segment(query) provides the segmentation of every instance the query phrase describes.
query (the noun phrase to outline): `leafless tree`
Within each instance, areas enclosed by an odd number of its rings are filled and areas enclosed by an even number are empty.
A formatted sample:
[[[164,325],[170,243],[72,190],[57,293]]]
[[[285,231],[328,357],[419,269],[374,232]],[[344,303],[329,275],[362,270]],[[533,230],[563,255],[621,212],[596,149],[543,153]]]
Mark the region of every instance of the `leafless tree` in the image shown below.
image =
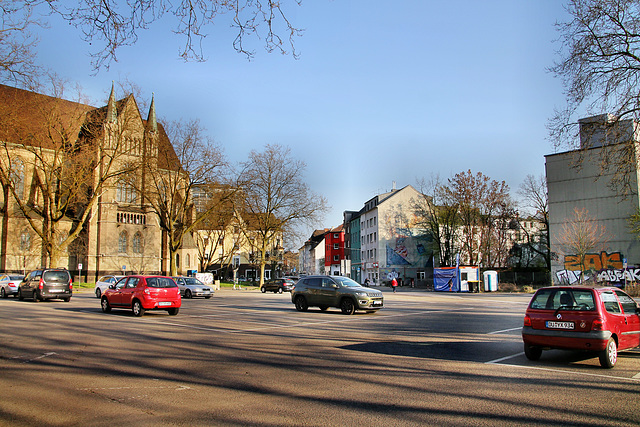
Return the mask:
[[[120,164],[127,125],[124,116],[119,130],[113,133],[111,138],[104,138],[103,120],[93,116],[94,109],[78,102],[71,102],[58,98],[37,95],[30,98],[30,102],[16,101],[0,105],[0,151],[0,181],[6,185],[17,208],[41,241],[42,253],[41,261],[43,266],[56,266],[60,257],[80,234],[84,224],[107,184],[119,176],[128,173],[128,169]],[[64,93],[64,84],[58,81],[55,90],[57,95]],[[19,97],[21,92],[13,89],[12,96]],[[16,173],[18,167],[23,173]]]
[[[545,261],[546,268],[551,271],[551,259],[549,227],[548,196],[546,180],[545,176],[541,175],[537,178],[532,175],[527,175],[525,179],[521,184],[517,193],[522,197],[523,206],[531,217],[543,226],[542,230],[532,233],[530,228],[520,226],[520,230],[525,234],[525,244],[528,249],[542,257]]]
[[[640,77],[640,3],[634,0],[570,0],[567,7],[570,19],[557,25],[561,40],[560,59],[550,70],[561,79],[566,89],[566,105],[564,109],[558,110],[549,122],[550,138],[557,148],[565,147],[576,148],[576,143],[579,139],[579,128],[578,119],[587,115],[613,114],[613,122],[602,124],[607,133],[615,132],[617,122],[626,119],[640,120],[640,87],[637,83]],[[611,172],[611,186],[623,196],[636,191],[630,185],[629,177],[636,167],[637,153],[633,139],[628,137],[622,138],[618,135],[609,135],[607,139],[619,144],[605,144],[601,149],[600,165],[604,172]]]
[[[558,242],[565,256],[570,255],[576,256],[581,267],[581,271],[580,282],[582,283],[586,255],[591,252],[598,252],[607,249],[609,237],[604,225],[599,224],[595,219],[590,216],[586,208],[579,209],[574,207],[574,212],[572,217],[567,222],[562,225],[558,238]]]
[[[249,240],[254,241],[258,251],[260,272],[260,285],[264,284],[264,271],[267,260],[267,253],[279,244],[275,241],[282,235],[289,232],[302,223],[312,226],[327,209],[327,203],[324,197],[314,194],[305,183],[303,174],[306,166],[304,162],[293,159],[290,149],[279,145],[267,145],[263,152],[251,151],[246,162],[241,163],[241,171],[238,175],[241,181],[237,187],[242,188],[242,196],[236,207],[238,213],[250,226],[245,228]]]
[[[36,63],[36,57],[34,49],[38,38],[33,34],[32,29],[43,26],[43,22],[34,13],[34,5],[29,1],[0,0],[0,78],[18,85],[33,89],[41,72]]]
[[[203,211],[195,210],[193,192],[196,187],[217,185],[218,200],[222,201],[236,191],[222,183],[223,169],[226,163],[222,150],[214,141],[207,137],[198,120],[177,121],[168,125],[167,135],[172,144],[158,144],[157,164],[148,164],[143,181],[132,181],[149,206],[158,216],[161,229],[166,233],[170,261],[169,270],[171,275],[177,274],[176,253],[182,248],[185,236],[194,232],[199,224],[216,206],[211,204]]]
[[[417,183],[422,196],[413,207],[414,213],[417,219],[417,226],[426,231],[430,248],[439,258],[440,265],[445,266],[455,265],[455,254],[459,252],[457,245],[459,238],[459,223],[458,206],[454,199],[447,198],[442,183],[438,176],[433,176],[428,182],[424,179]]]

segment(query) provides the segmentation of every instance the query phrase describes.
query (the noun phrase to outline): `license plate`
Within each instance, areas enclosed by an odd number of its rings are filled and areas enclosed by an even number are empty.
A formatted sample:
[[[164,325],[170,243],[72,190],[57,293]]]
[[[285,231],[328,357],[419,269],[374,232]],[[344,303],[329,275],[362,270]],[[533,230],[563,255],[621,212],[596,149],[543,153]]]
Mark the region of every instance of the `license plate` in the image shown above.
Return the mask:
[[[172,303],[170,302],[160,302],[159,301],[158,306],[171,306]]]
[[[48,291],[51,293],[57,293],[64,292],[64,290],[58,289],[52,289]]]
[[[551,321],[547,321],[546,323],[546,327],[552,329],[574,329],[574,322],[563,322]]]
[[[372,306],[381,306],[383,303],[379,301],[373,301],[372,304]]]

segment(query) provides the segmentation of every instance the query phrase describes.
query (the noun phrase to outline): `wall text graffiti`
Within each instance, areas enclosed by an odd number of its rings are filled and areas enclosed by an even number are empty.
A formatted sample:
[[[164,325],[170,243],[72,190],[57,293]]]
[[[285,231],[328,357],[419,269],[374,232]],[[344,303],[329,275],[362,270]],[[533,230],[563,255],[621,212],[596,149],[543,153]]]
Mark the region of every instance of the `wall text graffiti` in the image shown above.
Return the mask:
[[[578,270],[593,271],[599,271],[605,269],[623,269],[623,255],[619,252],[608,253],[603,251],[598,254],[590,253],[585,255],[584,266],[581,265],[579,255],[566,255],[564,261],[564,266],[565,270],[580,271]]]

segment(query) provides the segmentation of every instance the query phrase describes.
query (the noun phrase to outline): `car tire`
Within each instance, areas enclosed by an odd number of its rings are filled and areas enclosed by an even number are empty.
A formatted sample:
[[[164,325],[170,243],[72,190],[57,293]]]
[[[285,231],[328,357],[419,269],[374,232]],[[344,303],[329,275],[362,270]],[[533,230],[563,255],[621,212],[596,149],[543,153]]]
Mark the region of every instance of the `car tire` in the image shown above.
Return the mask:
[[[66,297],[68,298],[63,298],[63,301],[66,302],[70,302],[70,297]]]
[[[542,349],[538,347],[536,347],[526,344],[524,344],[524,352],[527,359],[532,361],[536,361],[540,359],[542,353]]]
[[[341,301],[340,306],[341,310],[343,314],[347,315],[351,315],[355,313],[355,305],[353,301],[349,298],[345,298]]]
[[[106,296],[103,296],[101,300],[101,308],[104,313],[110,313],[111,311],[112,310],[110,305]]]
[[[96,288],[95,292],[96,298],[100,299],[102,294],[101,290],[100,288]]]
[[[167,310],[169,315],[174,316],[178,314],[179,312],[179,308],[175,307],[174,307]]]
[[[308,304],[304,296],[300,295],[295,298],[295,306],[297,311],[303,312],[308,310]]]
[[[260,288],[260,289],[262,293],[266,293],[266,289],[264,286]]]
[[[139,300],[134,300],[132,304],[132,311],[135,317],[140,317],[144,314],[145,310],[142,306]]]
[[[205,296],[205,299],[210,299],[211,297],[211,295],[207,295],[209,296]]]
[[[8,296],[4,288],[0,288],[0,297],[3,298],[8,298]]]
[[[185,292],[185,295],[184,295],[186,299],[191,299],[192,297],[192,293],[188,288]]]
[[[321,311],[326,311],[328,308],[328,306],[323,306],[325,305],[319,307]]]
[[[617,346],[616,342],[613,338],[609,338],[605,350],[599,353],[599,357],[600,363],[602,367],[610,369],[614,367],[617,361]]]
[[[282,288],[278,288],[278,291],[277,292],[281,294],[283,293],[283,289]]]
[[[21,301],[25,300],[24,299],[24,297],[20,288],[19,287],[18,294],[18,299]]]

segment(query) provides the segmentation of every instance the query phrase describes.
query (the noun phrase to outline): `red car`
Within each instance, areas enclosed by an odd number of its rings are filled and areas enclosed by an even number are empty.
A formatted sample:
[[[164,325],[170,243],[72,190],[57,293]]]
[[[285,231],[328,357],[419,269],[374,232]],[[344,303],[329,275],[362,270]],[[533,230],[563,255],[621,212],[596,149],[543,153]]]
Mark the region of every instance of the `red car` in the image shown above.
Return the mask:
[[[583,286],[554,286],[539,289],[533,297],[526,311],[522,333],[525,355],[530,360],[539,360],[543,350],[552,349],[583,350],[597,352],[602,367],[611,368],[616,364],[618,351],[634,348],[640,346],[640,309],[634,299],[618,288],[595,288]]]
[[[170,315],[177,315],[181,306],[181,298],[178,286],[171,277],[157,276],[126,276],[121,279],[115,284],[110,286],[103,294],[101,298],[101,303],[102,311],[106,313],[110,312],[114,308],[122,308],[131,309],[135,316],[142,316],[146,310],[167,310]]]

